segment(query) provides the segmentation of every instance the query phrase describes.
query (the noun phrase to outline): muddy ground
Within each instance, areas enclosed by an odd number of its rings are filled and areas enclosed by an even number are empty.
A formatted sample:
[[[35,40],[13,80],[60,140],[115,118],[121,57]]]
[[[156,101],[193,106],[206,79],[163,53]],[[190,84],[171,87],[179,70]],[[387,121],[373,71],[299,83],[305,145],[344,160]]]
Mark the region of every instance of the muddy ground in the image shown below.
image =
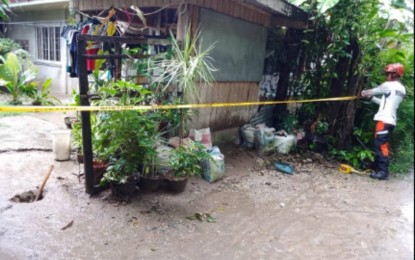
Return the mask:
[[[85,192],[83,177],[77,176],[84,171],[73,155],[70,161],[58,162],[53,159],[50,131],[65,127],[63,121],[64,114],[27,114],[11,117],[0,117],[0,259],[414,259],[414,174],[394,176],[388,181],[374,181],[366,176],[341,174],[338,170],[338,164],[327,162],[317,155],[307,154],[286,156],[276,155],[259,158],[255,152],[233,145],[219,145],[226,158],[226,178],[212,184],[197,178],[191,180],[184,193],[175,195],[164,191],[149,194],[139,193],[128,202],[118,201],[111,197],[110,190],[90,198]],[[30,190],[37,191],[50,165],[54,165],[54,169],[46,185],[43,199],[33,203],[18,203],[9,200],[14,196]],[[296,166],[294,175],[288,175],[274,171],[273,166],[275,159],[291,163]],[[212,215],[211,222],[202,217],[207,214]],[[191,217],[200,212],[200,220]]]

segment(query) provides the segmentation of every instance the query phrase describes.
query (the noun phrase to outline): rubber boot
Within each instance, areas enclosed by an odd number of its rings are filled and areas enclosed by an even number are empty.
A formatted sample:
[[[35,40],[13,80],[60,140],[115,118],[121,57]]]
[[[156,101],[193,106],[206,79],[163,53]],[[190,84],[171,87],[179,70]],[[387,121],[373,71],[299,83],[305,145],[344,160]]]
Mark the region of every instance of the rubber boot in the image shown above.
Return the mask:
[[[372,173],[370,175],[371,178],[379,180],[388,180],[388,172],[383,171],[380,171]]]

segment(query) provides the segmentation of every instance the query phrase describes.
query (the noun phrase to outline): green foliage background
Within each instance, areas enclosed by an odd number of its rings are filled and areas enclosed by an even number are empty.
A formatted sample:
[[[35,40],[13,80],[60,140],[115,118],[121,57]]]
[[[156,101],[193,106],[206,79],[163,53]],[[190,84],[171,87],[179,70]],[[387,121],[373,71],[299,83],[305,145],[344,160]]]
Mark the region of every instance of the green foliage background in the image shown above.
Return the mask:
[[[303,36],[303,44],[305,59],[305,70],[301,77],[301,85],[305,88],[300,97],[307,98],[323,98],[331,95],[334,87],[343,89],[336,94],[345,95],[359,95],[361,89],[372,88],[384,82],[383,68],[388,64],[398,62],[404,64],[406,73],[402,80],[407,89],[407,95],[400,107],[398,113],[398,124],[393,133],[390,141],[392,153],[390,171],[400,173],[413,169],[414,159],[414,54],[413,23],[413,7],[407,6],[403,0],[389,1],[389,10],[385,10],[380,7],[388,1],[384,0],[291,0],[292,3],[299,6],[309,13],[309,25]],[[354,132],[350,147],[341,149],[333,148],[330,152],[338,158],[355,165],[363,158],[368,158],[373,150],[374,115],[378,109],[377,105],[362,101],[358,101],[357,105],[353,111],[346,111],[350,113],[355,113],[354,122]],[[302,107],[298,114],[300,122],[306,120],[320,113],[326,113],[328,109],[326,105],[314,104],[307,104]],[[412,11],[412,18],[407,21],[395,15],[390,15],[394,9],[403,9]],[[337,69],[342,62],[353,59],[358,62],[357,66],[352,66],[350,70],[342,72]],[[333,82],[341,77],[348,72],[348,78],[343,86],[333,86]],[[350,93],[351,87],[350,82],[354,79],[360,80],[356,93]],[[355,53],[349,51],[353,45],[358,46],[358,56],[352,57]],[[339,140],[334,134],[330,140],[336,144]],[[345,119],[337,118],[338,122]]]

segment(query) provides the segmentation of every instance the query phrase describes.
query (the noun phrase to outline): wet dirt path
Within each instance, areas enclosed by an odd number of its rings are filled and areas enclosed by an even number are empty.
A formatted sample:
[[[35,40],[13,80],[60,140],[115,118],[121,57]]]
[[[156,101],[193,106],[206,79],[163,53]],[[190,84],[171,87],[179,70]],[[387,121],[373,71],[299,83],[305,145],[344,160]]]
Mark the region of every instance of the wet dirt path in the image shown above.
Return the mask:
[[[221,148],[226,157],[227,174],[225,179],[211,185],[200,179],[192,179],[184,193],[177,195],[162,192],[151,194],[137,194],[129,204],[111,200],[109,190],[93,198],[84,193],[83,180],[74,175],[82,170],[74,160],[63,162],[54,162],[52,152],[45,151],[0,153],[0,259],[323,259],[413,259],[414,249],[414,181],[413,174],[403,177],[394,177],[388,182],[373,181],[365,176],[339,174],[338,170],[312,164],[292,175],[285,175],[272,170],[258,169],[255,153],[231,146]],[[36,190],[52,163],[55,167],[47,184],[44,199],[34,203],[16,203],[8,200],[16,194],[30,190]],[[215,223],[186,219],[197,212],[209,213],[216,219]],[[34,145],[48,147],[48,140]],[[14,131],[26,136],[28,131]]]

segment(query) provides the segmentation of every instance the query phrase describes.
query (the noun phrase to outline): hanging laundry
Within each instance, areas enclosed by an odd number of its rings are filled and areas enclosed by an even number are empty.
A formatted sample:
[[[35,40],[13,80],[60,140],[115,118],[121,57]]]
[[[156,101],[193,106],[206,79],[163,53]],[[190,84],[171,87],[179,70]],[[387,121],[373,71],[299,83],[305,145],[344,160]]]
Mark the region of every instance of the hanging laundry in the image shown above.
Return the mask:
[[[81,34],[96,35],[100,34],[99,33],[100,23],[97,19],[92,19],[92,23],[88,23],[84,25],[81,31]],[[87,42],[86,50],[86,54],[95,55],[97,54],[99,49],[100,49],[100,44],[96,42],[90,41]],[[95,60],[93,59],[87,59],[87,72],[90,73],[94,70],[95,66]]]
[[[70,41],[69,50],[69,58],[68,71],[70,74],[70,76],[71,78],[78,77],[79,73],[78,74],[78,69],[77,52],[78,54],[77,47],[77,36],[79,33],[79,31],[73,31],[72,33],[72,37]]]
[[[109,21],[105,23],[100,32],[102,36],[111,36],[109,37],[115,36],[119,36],[119,34],[117,28],[117,24],[116,17],[112,15],[109,19]],[[115,73],[115,60],[111,59],[109,59],[104,66],[104,68],[108,71],[107,75],[114,75]],[[114,54],[115,45],[113,43],[107,42],[103,42],[102,44],[102,48],[104,52],[108,52],[110,54]]]
[[[66,70],[70,75],[71,78],[76,77],[78,76],[77,69],[77,45],[76,40],[77,35],[79,32],[79,28],[78,28],[74,26],[66,25],[62,31],[61,36],[63,38],[66,40],[67,50],[67,66]]]
[[[115,33],[116,29],[115,24],[115,20],[116,10],[113,8],[111,8],[108,13],[108,16],[103,19],[100,26],[99,31],[103,32],[108,36],[113,36]],[[105,30],[102,29],[105,27]]]
[[[110,21],[108,24],[106,31],[107,36],[114,36],[117,31],[116,23],[115,18],[111,20],[113,20],[114,21]]]

